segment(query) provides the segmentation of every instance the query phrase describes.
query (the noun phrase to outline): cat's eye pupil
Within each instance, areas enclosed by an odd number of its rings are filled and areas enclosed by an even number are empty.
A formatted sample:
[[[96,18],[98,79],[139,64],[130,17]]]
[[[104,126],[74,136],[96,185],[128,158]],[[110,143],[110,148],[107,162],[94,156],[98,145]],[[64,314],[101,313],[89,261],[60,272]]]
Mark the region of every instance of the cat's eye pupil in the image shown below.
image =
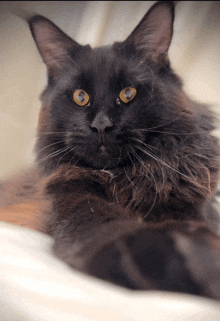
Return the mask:
[[[130,100],[132,98],[133,92],[128,88],[127,88],[124,93],[125,98],[128,100]]]
[[[75,103],[79,106],[89,106],[89,102],[90,98],[88,94],[83,90],[79,89],[76,89],[73,93],[73,99]]]
[[[119,96],[121,101],[127,104],[128,103],[133,100],[136,95],[137,92],[135,88],[133,87],[128,87],[124,89],[120,92]]]
[[[78,95],[78,97],[77,97],[80,102],[83,103],[85,100],[86,99],[85,94],[82,90]]]

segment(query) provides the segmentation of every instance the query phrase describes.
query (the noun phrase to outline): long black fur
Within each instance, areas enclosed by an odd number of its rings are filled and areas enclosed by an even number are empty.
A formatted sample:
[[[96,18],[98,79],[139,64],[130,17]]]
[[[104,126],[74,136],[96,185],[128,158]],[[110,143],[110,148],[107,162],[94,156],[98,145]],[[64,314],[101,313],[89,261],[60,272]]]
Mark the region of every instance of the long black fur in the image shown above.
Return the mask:
[[[132,33],[125,41],[109,46],[92,49],[88,46],[82,46],[70,38],[48,19],[38,15],[29,19],[30,28],[35,41],[48,70],[48,85],[42,96],[42,107],[39,118],[36,158],[41,177],[43,192],[51,201],[51,206],[47,230],[55,239],[54,253],[72,266],[85,272],[132,289],[154,289],[184,292],[216,298],[220,298],[219,288],[208,280],[214,269],[218,270],[219,251],[215,257],[213,248],[219,247],[219,240],[216,234],[218,218],[208,220],[208,208],[217,184],[219,169],[219,147],[216,139],[210,134],[214,127],[214,119],[209,108],[191,101],[183,91],[181,79],[172,71],[168,57],[168,51],[173,32],[174,6],[172,2],[161,1],[155,4],[147,13]],[[84,90],[90,97],[89,103],[82,107],[76,104],[73,99],[73,94],[76,89]],[[132,102],[124,103],[119,97],[121,91],[127,87],[133,87],[138,92]],[[198,260],[193,260],[192,251],[186,251],[184,245],[187,241],[195,251],[202,246],[211,264],[205,263],[198,249]],[[195,275],[196,264],[200,266],[200,278]],[[203,263],[207,272],[205,280],[203,272]]]

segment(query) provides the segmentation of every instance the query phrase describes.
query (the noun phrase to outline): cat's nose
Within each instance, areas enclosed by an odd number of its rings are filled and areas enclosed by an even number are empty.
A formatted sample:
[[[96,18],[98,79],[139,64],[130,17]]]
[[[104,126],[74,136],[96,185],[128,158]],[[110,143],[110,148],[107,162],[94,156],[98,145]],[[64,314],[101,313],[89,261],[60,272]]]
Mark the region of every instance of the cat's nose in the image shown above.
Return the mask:
[[[100,135],[103,135],[106,131],[112,127],[113,127],[113,125],[111,121],[107,115],[103,112],[101,112],[97,114],[92,123],[90,126],[93,130],[97,131]]]

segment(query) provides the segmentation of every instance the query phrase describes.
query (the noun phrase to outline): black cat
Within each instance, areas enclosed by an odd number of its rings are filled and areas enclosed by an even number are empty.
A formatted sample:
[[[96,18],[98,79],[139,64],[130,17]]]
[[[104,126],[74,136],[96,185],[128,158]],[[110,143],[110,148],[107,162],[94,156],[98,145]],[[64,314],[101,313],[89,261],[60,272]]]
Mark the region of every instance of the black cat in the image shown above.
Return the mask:
[[[217,214],[211,209],[210,202],[217,184],[219,169],[219,147],[216,139],[211,135],[214,119],[207,107],[191,101],[183,91],[181,81],[171,68],[168,58],[168,51],[173,32],[174,6],[172,2],[161,1],[153,5],[138,25],[125,41],[108,46],[92,49],[89,45],[82,46],[70,38],[48,19],[38,15],[32,17],[28,20],[32,34],[48,71],[48,85],[42,96],[42,108],[40,112],[36,149],[37,161],[44,193],[52,202],[46,230],[55,238],[54,253],[74,268],[132,289],[154,289],[183,292],[220,298],[220,241],[214,232],[217,228]]]

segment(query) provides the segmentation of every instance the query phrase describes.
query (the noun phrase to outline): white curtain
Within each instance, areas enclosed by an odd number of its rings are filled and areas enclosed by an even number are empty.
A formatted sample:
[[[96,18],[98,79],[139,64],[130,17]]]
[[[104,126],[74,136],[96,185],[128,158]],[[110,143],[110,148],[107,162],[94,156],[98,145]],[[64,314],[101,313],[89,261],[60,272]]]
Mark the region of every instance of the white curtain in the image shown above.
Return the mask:
[[[46,83],[46,69],[38,52],[27,25],[22,19],[12,13],[24,10],[43,15],[50,19],[69,35],[82,44],[89,44],[93,46],[106,45],[126,38],[141,19],[149,8],[153,5],[154,1],[11,1],[0,1],[1,68],[0,73],[0,162],[0,178],[7,176],[14,171],[28,165],[33,162],[33,148],[35,140],[37,122],[40,105],[39,96]],[[220,111],[220,1],[176,1],[176,10],[173,41],[170,48],[170,60],[175,71],[183,78],[185,90],[194,98],[200,101],[210,103],[214,105],[215,110]],[[215,132],[220,136],[219,131]]]

